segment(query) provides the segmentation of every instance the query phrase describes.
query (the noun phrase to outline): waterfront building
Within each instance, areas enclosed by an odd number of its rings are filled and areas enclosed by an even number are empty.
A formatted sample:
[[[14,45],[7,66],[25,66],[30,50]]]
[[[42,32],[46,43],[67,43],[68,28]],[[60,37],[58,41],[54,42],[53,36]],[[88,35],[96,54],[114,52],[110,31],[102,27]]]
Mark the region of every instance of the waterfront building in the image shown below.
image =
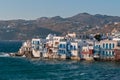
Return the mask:
[[[118,61],[120,60],[120,47],[116,47],[114,51],[115,53],[115,60]]]
[[[34,57],[41,57],[42,55],[43,48],[42,39],[37,38],[33,38],[32,41],[32,53]]]
[[[80,59],[80,49],[81,51],[80,47],[81,48],[79,44],[79,41],[78,41],[74,39],[71,39],[67,38],[69,39],[64,39],[60,41],[58,49],[58,55],[62,56],[63,57],[64,55],[64,58],[79,59]]]
[[[32,52],[31,41],[27,40],[28,41],[24,42],[18,52],[19,53],[14,54],[10,54],[10,56],[20,56],[29,58],[33,57],[32,54]]]
[[[82,47],[81,58],[85,60],[93,60],[93,45],[86,45],[88,46],[84,46]]]
[[[63,40],[65,38],[61,36],[54,36],[53,39],[53,51],[56,55],[57,53],[60,40]]]
[[[57,55],[58,51],[57,53],[58,50],[58,46],[60,41],[61,40],[65,38],[62,36],[50,35],[50,34],[45,38],[47,39],[46,46],[47,51],[46,56],[46,57],[53,58],[57,58],[58,57]]]
[[[24,42],[22,46],[19,50],[17,54],[14,55],[10,54],[10,56],[23,56],[30,57],[30,58],[34,57],[41,58],[39,57],[48,58],[55,58],[59,59],[60,58],[64,59],[68,58],[70,59],[74,59],[81,60],[79,59],[90,60],[96,59],[103,60],[120,60],[120,41],[119,34],[114,34],[113,39],[107,39],[99,41],[91,40],[89,39],[83,40],[76,38],[76,34],[74,33],[69,33],[65,36],[58,36],[50,34],[47,36],[45,40],[43,39],[37,38],[33,38],[32,41],[28,41]],[[117,39],[115,38],[116,36],[117,38]]]
[[[114,60],[115,59],[115,55],[114,50],[117,45],[117,41],[111,40],[103,40],[99,42],[95,42],[94,47],[94,56],[99,56],[100,59],[105,60]]]
[[[28,41],[24,42],[22,47],[20,48],[19,53],[22,54],[26,51],[31,51],[32,50],[31,47],[31,41],[27,40]]]
[[[80,56],[80,51],[79,47],[80,49],[78,42],[74,41],[70,43],[71,56],[77,56],[75,57]]]
[[[70,58],[70,51],[69,53],[70,47],[70,43],[66,41],[60,41],[58,48],[58,55],[62,58],[67,58],[69,56]]]

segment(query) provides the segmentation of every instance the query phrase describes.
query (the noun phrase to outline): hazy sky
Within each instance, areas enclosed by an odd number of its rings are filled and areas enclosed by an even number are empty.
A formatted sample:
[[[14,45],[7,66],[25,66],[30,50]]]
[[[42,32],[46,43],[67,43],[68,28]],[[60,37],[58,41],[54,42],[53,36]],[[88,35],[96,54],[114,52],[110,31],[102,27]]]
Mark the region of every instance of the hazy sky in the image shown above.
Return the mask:
[[[0,20],[5,19],[3,20],[10,19],[34,19],[45,16],[47,17],[58,16],[67,17],[72,16],[76,14],[86,12],[92,14],[104,14],[116,16],[120,16],[120,0],[0,0]]]

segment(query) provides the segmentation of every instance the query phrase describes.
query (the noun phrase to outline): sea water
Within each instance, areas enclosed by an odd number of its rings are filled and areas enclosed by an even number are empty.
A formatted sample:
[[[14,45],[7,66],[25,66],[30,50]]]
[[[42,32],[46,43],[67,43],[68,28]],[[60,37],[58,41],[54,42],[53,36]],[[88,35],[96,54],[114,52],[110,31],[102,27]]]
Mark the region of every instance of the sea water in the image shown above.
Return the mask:
[[[32,59],[30,60],[25,58],[15,57],[11,57],[7,56],[6,57],[7,53],[16,52],[22,44],[21,42],[0,42],[1,50],[0,65],[0,80],[120,80],[120,62],[98,62],[94,61],[90,62],[86,61],[82,61],[66,60],[50,60],[46,59],[42,60],[38,59]],[[3,44],[3,48],[2,46]]]

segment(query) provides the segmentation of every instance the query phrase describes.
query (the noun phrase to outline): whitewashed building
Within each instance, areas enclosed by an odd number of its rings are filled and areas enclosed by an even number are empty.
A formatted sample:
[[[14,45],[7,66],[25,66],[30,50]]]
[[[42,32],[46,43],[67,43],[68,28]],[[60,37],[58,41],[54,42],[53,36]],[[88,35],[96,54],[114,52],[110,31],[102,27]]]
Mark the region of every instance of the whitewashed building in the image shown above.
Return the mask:
[[[37,39],[35,38],[33,39],[32,40],[32,52],[34,57],[41,57],[43,49],[43,45],[41,39]]]

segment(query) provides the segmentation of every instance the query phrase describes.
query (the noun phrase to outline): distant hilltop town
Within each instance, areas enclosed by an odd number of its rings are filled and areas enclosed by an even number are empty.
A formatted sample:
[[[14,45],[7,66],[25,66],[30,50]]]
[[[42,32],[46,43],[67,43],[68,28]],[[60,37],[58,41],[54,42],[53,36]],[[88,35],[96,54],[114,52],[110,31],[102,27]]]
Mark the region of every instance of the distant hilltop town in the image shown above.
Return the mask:
[[[70,32],[68,33],[64,36],[57,36],[54,34],[50,34],[45,38],[47,39],[38,38],[34,38],[31,40],[27,40],[27,41],[23,43],[22,47],[19,49],[18,53],[14,54],[10,54],[10,56],[18,56],[30,58],[40,58],[57,59],[65,59],[82,60],[95,60],[112,61],[119,61],[120,59],[120,32],[116,29],[114,28],[111,33],[103,34],[98,33],[93,35],[89,36],[89,38],[85,36],[84,35],[79,38],[77,36],[75,32],[70,33]]]

